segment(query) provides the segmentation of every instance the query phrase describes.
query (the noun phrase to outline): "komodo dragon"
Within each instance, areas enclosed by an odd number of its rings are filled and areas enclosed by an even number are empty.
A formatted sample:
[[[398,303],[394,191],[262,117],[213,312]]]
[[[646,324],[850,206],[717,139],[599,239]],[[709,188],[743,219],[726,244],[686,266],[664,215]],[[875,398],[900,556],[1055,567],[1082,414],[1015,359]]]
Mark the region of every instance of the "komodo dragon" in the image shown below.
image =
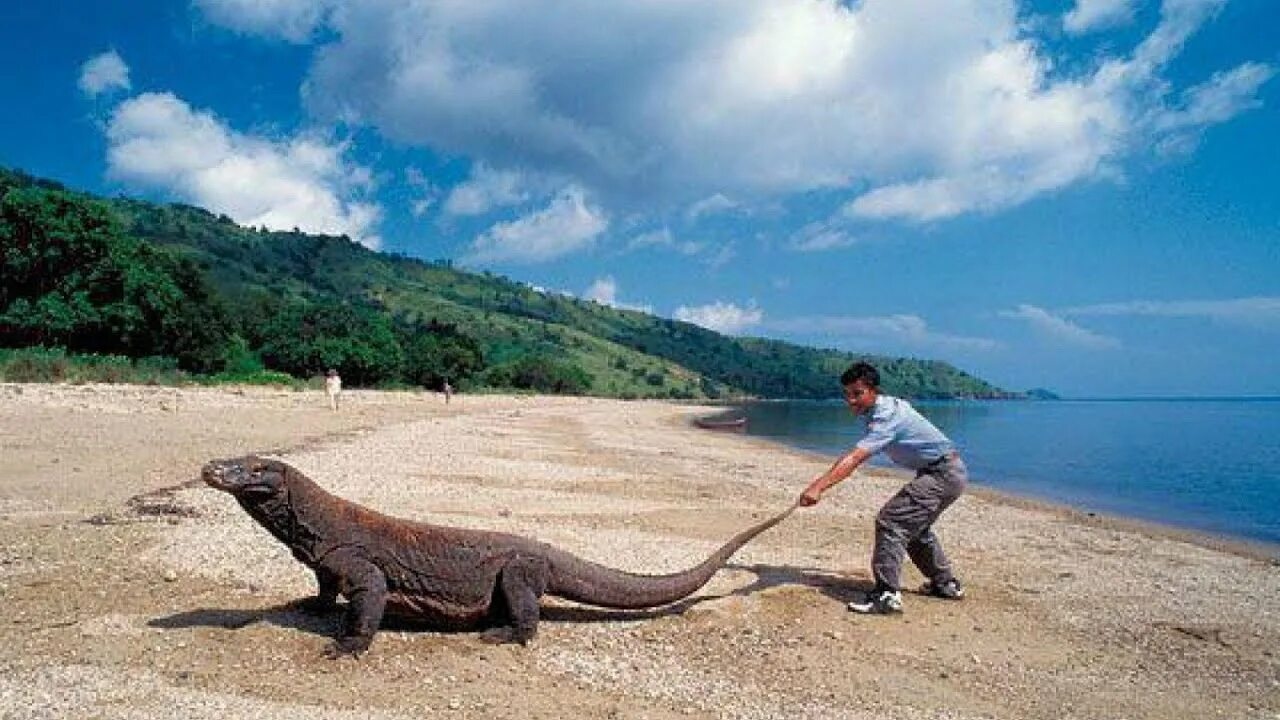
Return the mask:
[[[332,495],[287,463],[251,456],[210,462],[201,470],[204,483],[233,495],[242,507],[317,575],[318,594],[301,605],[316,612],[334,609],[339,593],[349,601],[340,633],[324,653],[330,657],[360,654],[368,649],[385,613],[419,620],[439,629],[466,629],[490,624],[485,641],[527,643],[536,634],[540,596],[547,594],[595,606],[622,609],[652,608],[672,603],[696,592],[747,542],[784,519],[795,506],[736,535],[704,562],[684,572],[655,576],[633,574],[598,565],[541,542],[511,534],[434,525],[387,516]]]

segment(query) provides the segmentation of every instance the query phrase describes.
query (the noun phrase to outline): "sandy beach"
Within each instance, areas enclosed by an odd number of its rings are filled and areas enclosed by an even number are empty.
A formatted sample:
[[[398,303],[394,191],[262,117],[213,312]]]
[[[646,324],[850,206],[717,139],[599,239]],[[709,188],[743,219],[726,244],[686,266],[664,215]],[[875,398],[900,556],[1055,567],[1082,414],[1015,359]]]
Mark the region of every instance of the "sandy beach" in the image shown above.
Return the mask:
[[[312,575],[226,496],[195,481],[208,459],[258,452],[283,459],[342,497],[400,517],[534,536],[592,560],[634,572],[663,573],[691,567],[742,527],[785,508],[828,460],[738,435],[695,430],[689,421],[712,410],[692,405],[552,397],[455,396],[450,404],[434,393],[346,392],[339,412],[330,412],[322,392],[250,388],[0,385],[0,718],[564,718],[1280,718],[1280,564],[1264,553],[1161,529],[1097,519],[984,491],[968,493],[937,527],[969,590],[959,604],[908,593],[902,617],[861,617],[844,607],[867,586],[874,514],[903,478],[887,471],[865,471],[751,543],[695,597],[672,608],[636,613],[600,610],[546,598],[540,634],[528,647],[483,645],[475,634],[387,628],[362,659],[326,660],[321,654],[339,619],[307,616],[287,604],[313,592]],[[922,581],[912,568],[904,577],[909,588]]]

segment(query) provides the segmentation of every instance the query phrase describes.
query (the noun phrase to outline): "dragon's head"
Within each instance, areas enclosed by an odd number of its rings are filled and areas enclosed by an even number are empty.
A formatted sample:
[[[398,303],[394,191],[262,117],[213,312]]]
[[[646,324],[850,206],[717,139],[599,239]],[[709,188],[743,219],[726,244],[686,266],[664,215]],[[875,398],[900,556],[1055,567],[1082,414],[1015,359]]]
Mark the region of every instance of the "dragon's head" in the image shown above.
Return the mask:
[[[226,492],[240,499],[249,500],[265,500],[275,496],[284,490],[288,466],[282,462],[251,455],[245,457],[211,461],[202,468],[201,478],[209,486]]]

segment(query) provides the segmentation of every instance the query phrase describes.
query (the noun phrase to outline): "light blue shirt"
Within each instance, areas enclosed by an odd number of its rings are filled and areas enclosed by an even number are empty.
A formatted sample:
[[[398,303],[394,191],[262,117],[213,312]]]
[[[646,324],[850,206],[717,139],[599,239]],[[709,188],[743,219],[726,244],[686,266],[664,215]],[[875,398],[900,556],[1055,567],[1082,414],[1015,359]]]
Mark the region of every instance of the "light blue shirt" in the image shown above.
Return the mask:
[[[920,469],[953,451],[955,446],[943,433],[911,406],[907,401],[880,393],[866,417],[866,433],[856,446],[873,454],[882,451],[897,465],[914,470]]]

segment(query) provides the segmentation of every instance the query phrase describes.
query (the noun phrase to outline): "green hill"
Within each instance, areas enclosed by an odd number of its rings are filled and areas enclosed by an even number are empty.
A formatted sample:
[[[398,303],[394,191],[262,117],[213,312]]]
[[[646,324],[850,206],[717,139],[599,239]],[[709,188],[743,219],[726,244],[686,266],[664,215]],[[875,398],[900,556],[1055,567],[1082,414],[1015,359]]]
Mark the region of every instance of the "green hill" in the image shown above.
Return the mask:
[[[209,306],[208,322],[226,322],[224,363],[259,360],[267,367],[306,376],[334,363],[357,384],[404,383],[430,385],[449,375],[464,387],[517,387],[618,397],[722,398],[727,397],[836,398],[839,373],[857,358],[871,360],[881,371],[886,391],[910,397],[1016,397],[943,362],[859,355],[764,339],[727,337],[698,326],[546,292],[490,274],[461,271],[444,262],[429,262],[371,251],[345,237],[254,230],[198,208],[179,204],[164,205],[125,198],[106,200],[67,190],[56,183],[0,169],[0,199],[9,221],[0,220],[0,241],[22,247],[22,232],[41,233],[59,243],[76,230],[56,226],[72,207],[102,224],[101,213],[111,216],[110,241],[139,257],[155,255],[176,268],[194,269],[201,282],[185,302]],[[30,333],[15,332],[14,318],[41,306],[36,290],[15,280],[23,265],[5,261],[5,293],[0,295],[0,345],[31,344]],[[85,339],[71,332],[68,349],[102,350],[97,346],[74,347]],[[157,354],[176,355],[156,339]]]

